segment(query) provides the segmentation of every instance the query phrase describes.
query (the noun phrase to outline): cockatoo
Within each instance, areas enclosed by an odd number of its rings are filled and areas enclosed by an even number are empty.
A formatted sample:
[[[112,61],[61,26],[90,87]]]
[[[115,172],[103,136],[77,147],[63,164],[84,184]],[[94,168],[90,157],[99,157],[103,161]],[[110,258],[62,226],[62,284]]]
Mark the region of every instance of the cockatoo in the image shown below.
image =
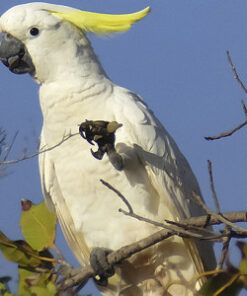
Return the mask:
[[[159,229],[155,226],[124,215],[117,210],[125,206],[122,200],[100,182],[101,177],[124,195],[136,213],[152,220],[162,222],[166,219],[175,221],[203,214],[203,210],[192,198],[193,192],[200,196],[200,190],[196,179],[187,161],[180,151],[173,139],[138,95],[113,83],[105,73],[95,53],[87,36],[87,31],[101,35],[127,31],[131,25],[145,17],[150,11],[149,7],[136,13],[124,15],[110,15],[83,11],[69,7],[36,2],[17,6],[10,9],[1,16],[0,23],[2,38],[0,45],[0,59],[15,74],[29,73],[40,86],[39,95],[43,118],[43,125],[41,135],[41,147],[54,147],[39,155],[40,173],[44,196],[49,207],[55,210],[64,234],[71,249],[83,267],[89,264],[90,253],[93,248],[103,248],[115,250],[149,236]],[[156,296],[162,295],[185,296],[195,295],[195,278],[206,269],[213,269],[215,261],[211,243],[198,244],[193,240],[174,236],[133,256],[116,268],[115,275],[109,279],[107,287],[99,287],[104,295],[137,295]],[[78,135],[78,125],[87,120],[99,120],[110,122],[115,121],[122,125],[115,133],[115,150],[123,163],[117,169],[106,154],[101,161],[92,156],[88,143]],[[64,140],[67,135],[74,135]]]

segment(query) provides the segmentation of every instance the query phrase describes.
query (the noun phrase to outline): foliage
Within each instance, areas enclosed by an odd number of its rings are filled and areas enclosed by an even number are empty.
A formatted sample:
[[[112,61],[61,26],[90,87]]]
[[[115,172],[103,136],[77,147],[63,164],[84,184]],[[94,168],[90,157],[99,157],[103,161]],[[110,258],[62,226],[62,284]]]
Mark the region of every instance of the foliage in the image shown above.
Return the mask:
[[[239,241],[237,244],[241,252],[242,256],[238,269],[229,262],[226,263],[227,267],[225,270],[213,271],[214,275],[208,279],[208,281],[204,285],[200,291],[199,296],[210,296],[208,295],[216,296],[234,296],[238,295],[240,291],[247,288],[247,243]]]
[[[14,262],[18,264],[18,270],[19,280],[18,295],[29,296],[44,296],[48,295],[52,296],[57,294],[57,289],[55,284],[56,276],[54,273],[58,260],[54,259],[48,248],[53,248],[54,246],[56,223],[56,214],[49,212],[44,202],[38,205],[33,205],[31,201],[23,200],[22,203],[22,213],[20,221],[21,230],[26,241],[20,240],[10,240],[4,233],[0,232],[0,249],[5,259]],[[10,278],[6,277],[0,279],[0,295],[6,296],[11,295],[15,295],[10,293],[7,283]]]
[[[52,247],[55,239],[56,219],[56,215],[48,210],[44,202],[38,205],[32,205],[31,201],[22,200],[22,215],[20,220],[20,224],[24,238],[26,239],[26,242],[30,244],[32,248],[38,251],[41,251],[48,248],[48,247]]]

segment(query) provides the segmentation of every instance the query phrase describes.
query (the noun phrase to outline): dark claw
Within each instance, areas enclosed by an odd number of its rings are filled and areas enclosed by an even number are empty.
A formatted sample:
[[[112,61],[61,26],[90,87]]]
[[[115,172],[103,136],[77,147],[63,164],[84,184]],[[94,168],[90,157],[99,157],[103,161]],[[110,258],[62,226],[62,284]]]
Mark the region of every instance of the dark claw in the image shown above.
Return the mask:
[[[91,138],[88,133],[89,133],[88,128],[83,124],[85,123],[81,124],[79,128],[79,132],[82,138],[86,140],[88,140],[86,141],[92,145],[94,145],[94,143],[93,143]],[[86,122],[87,124],[87,121]]]
[[[90,148],[91,153],[96,159],[101,160],[103,158],[104,154],[101,150],[99,150],[95,152],[91,149]]]
[[[99,278],[100,279],[94,278],[94,279],[97,284],[103,286],[107,286],[108,282],[108,278],[114,275],[115,271],[113,266],[108,263],[107,257],[112,251],[108,249],[104,248],[93,248],[90,255],[90,263],[95,272],[95,273]]]
[[[123,170],[123,161],[120,155],[116,151],[114,146],[115,142],[115,133],[118,128],[123,126],[115,121],[111,122],[96,120],[98,121],[91,121],[87,120],[81,124],[79,128],[79,132],[83,139],[87,140],[92,146],[94,141],[98,145],[98,149],[95,153],[91,148],[91,153],[96,159],[101,160],[106,152],[110,161],[114,167],[118,170]]]
[[[89,139],[85,138],[89,144],[94,145],[96,145]]]

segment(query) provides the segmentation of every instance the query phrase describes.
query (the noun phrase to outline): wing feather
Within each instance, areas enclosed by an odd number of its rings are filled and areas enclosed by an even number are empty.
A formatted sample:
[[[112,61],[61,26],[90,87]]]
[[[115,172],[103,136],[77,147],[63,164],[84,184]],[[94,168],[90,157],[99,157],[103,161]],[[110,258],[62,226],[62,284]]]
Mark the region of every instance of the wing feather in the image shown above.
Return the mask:
[[[118,112],[120,122],[124,125],[130,138],[128,140],[132,143],[141,162],[145,168],[149,179],[155,190],[159,194],[160,200],[159,211],[158,216],[160,220],[169,219],[177,221],[194,216],[199,216],[205,214],[205,211],[194,201],[192,193],[194,192],[202,198],[199,186],[195,176],[189,164],[181,152],[173,139],[158,120],[148,108],[139,96],[131,92],[126,93],[126,90],[120,89],[125,92],[123,97],[119,96],[116,108],[122,112]],[[203,272],[204,268],[209,269],[214,268],[215,264],[215,259],[211,243],[201,242],[185,239],[184,242],[188,249],[198,273]]]
[[[86,244],[82,233],[77,231],[74,224],[71,214],[68,208],[62,193],[56,177],[56,173],[54,165],[49,158],[49,152],[39,154],[39,163],[42,189],[45,200],[49,209],[56,212],[59,222],[68,244],[70,248],[73,252],[81,265],[86,265],[89,261],[90,251]],[[41,147],[43,147],[42,135],[41,137]]]

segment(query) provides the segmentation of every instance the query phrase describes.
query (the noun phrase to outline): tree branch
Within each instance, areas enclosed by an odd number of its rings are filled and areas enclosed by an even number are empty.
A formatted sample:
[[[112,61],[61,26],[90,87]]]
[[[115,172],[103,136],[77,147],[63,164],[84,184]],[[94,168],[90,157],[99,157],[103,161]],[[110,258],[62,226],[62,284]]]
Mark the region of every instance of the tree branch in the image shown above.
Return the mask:
[[[229,131],[221,133],[220,135],[216,136],[211,136],[203,137],[207,140],[215,140],[230,136],[236,132],[241,129],[246,125],[247,125],[247,109],[244,102],[242,100],[242,105],[246,120],[235,128]],[[227,56],[227,59],[230,65],[235,78],[240,85],[241,87],[247,95],[247,89],[239,77],[235,66],[233,65],[231,57],[229,51],[226,52]]]
[[[235,128],[229,131],[221,133],[220,135],[216,136],[211,136],[203,137],[207,140],[215,140],[220,139],[226,137],[228,137],[235,133],[237,131],[244,127],[246,124],[247,126],[247,120],[245,120],[245,121]]]
[[[108,255],[107,259],[110,265],[115,265],[120,263],[124,260],[141,251],[166,239],[174,235],[179,234],[172,231],[163,229],[147,237],[132,244],[123,247],[116,251],[114,251]],[[74,270],[72,270],[68,278],[64,279],[60,284],[60,289],[64,291],[78,285],[85,285],[88,280],[93,277],[96,276],[94,271],[91,266],[87,266]],[[202,229],[206,226],[214,225],[223,223],[219,217],[214,215],[204,215],[206,216],[194,217],[182,220],[179,222],[180,226],[182,225],[186,227],[190,226],[194,226],[201,227]],[[241,211],[243,212],[236,212],[224,213],[222,214],[227,220],[233,222],[247,222],[247,212]],[[241,232],[231,232],[231,237],[242,237],[243,233]],[[226,234],[222,233],[221,238],[228,236],[230,234]],[[244,233],[244,237],[247,237],[247,233]],[[182,230],[182,237],[184,234]]]
[[[40,150],[32,154],[28,155],[24,155],[20,158],[18,159],[12,160],[6,161],[8,160],[0,161],[0,165],[4,165],[13,164],[29,159],[30,159],[39,155],[40,154],[50,151],[63,144],[64,142],[77,135],[79,135],[79,133],[76,133],[72,134],[64,135],[61,141],[54,145],[49,147],[45,146],[39,149]]]
[[[239,76],[234,65],[233,65],[231,57],[229,51],[226,52],[227,56],[227,59],[231,67],[232,71],[234,75],[234,77],[240,85],[244,92],[247,94],[247,89],[239,77]]]

